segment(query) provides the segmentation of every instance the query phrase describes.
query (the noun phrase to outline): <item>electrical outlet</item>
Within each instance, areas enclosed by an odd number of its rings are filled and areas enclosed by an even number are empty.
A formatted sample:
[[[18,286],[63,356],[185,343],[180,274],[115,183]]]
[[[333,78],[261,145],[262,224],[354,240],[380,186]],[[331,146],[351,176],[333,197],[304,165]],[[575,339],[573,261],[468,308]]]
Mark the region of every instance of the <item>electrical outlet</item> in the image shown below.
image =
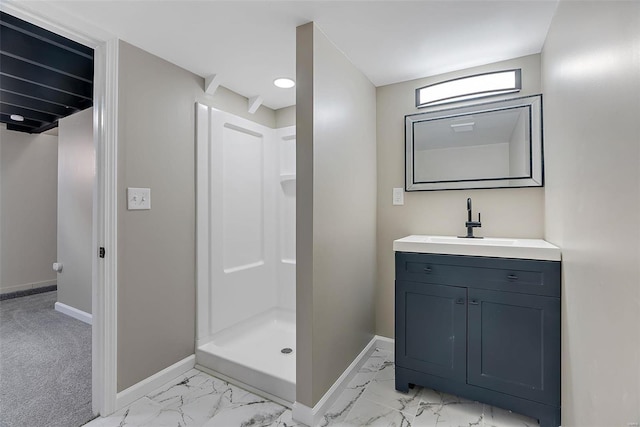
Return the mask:
[[[150,188],[127,188],[127,206],[128,210],[151,210],[150,195]]]

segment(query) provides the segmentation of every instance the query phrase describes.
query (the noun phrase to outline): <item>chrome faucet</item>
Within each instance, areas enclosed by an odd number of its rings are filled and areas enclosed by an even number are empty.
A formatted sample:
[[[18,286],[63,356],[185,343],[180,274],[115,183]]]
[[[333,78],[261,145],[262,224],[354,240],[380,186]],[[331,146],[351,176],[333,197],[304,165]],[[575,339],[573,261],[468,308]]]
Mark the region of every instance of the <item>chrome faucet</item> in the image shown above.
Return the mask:
[[[483,238],[479,237],[473,235],[473,229],[477,227],[482,227],[481,220],[481,216],[478,212],[478,221],[472,221],[472,202],[471,198],[467,198],[467,205],[468,219],[465,223],[465,227],[467,228],[467,236],[458,236],[464,238]]]

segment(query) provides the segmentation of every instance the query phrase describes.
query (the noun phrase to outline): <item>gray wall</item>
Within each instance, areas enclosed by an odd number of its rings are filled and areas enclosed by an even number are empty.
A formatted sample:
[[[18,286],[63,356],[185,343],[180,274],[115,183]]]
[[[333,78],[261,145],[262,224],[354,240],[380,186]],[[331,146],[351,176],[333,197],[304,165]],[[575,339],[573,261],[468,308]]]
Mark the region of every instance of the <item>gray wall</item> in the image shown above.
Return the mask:
[[[57,207],[58,211],[57,234],[57,261],[63,263],[63,271],[57,275],[58,292],[57,296],[59,302],[89,314],[92,312],[92,261],[95,251],[92,246],[92,223],[93,189],[95,174],[95,150],[93,138],[93,107],[59,120],[58,134],[58,192]]]
[[[312,408],[371,339],[374,331],[375,255],[376,213],[376,181],[375,88],[326,37],[312,22],[297,29],[297,266],[297,401]]]
[[[275,128],[275,112],[262,106],[254,115],[247,113],[247,99],[220,86],[213,96],[203,93],[204,82],[202,78],[122,41],[119,46],[118,171],[119,188],[118,249],[118,391],[122,390],[194,353],[195,337],[195,176],[194,103],[198,101]],[[151,211],[126,211],[126,187],[151,187]]]
[[[545,139],[547,180],[545,201],[546,239],[560,246],[563,253],[562,358],[562,426],[627,426],[640,421],[640,224],[640,36],[640,2],[579,2],[561,1],[547,37],[542,54],[542,69],[545,116]]]
[[[377,212],[378,216],[377,235],[377,253],[378,277],[376,307],[376,332],[381,336],[394,337],[394,263],[393,240],[412,234],[459,235],[465,232],[464,223],[466,219],[466,197],[472,197],[474,213],[482,212],[482,228],[476,230],[476,235],[498,237],[542,238],[544,230],[544,190],[540,188],[405,192],[403,206],[392,206],[392,188],[404,188],[404,115],[420,112],[415,108],[415,89],[435,82],[478,73],[513,68],[522,68],[522,90],[514,97],[541,93],[540,74],[540,55],[531,55],[524,57],[422,79],[404,82],[377,88],[377,192]]]
[[[52,269],[52,264],[56,259],[57,153],[57,137],[49,135],[33,135],[7,130],[3,124],[0,129],[0,294],[9,292],[56,284],[56,274]]]
[[[283,108],[275,110],[276,124],[276,128],[281,128],[296,125],[296,106],[291,106]]]

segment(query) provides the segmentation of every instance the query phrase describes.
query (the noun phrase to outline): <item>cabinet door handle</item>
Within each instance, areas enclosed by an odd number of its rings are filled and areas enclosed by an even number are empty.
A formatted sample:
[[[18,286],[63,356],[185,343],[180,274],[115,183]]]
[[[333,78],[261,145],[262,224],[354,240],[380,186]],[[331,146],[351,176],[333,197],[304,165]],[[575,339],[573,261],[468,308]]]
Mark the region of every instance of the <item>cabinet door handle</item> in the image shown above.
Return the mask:
[[[518,276],[513,274],[510,274],[507,276],[508,280],[513,281],[514,281],[518,280]]]
[[[474,305],[479,305],[479,304],[478,300],[473,299],[469,301],[469,304]]]
[[[426,267],[422,270],[426,273],[430,273],[432,272],[432,268],[430,267]]]
[[[464,298],[459,298],[456,300],[456,304],[464,304],[465,302]]]

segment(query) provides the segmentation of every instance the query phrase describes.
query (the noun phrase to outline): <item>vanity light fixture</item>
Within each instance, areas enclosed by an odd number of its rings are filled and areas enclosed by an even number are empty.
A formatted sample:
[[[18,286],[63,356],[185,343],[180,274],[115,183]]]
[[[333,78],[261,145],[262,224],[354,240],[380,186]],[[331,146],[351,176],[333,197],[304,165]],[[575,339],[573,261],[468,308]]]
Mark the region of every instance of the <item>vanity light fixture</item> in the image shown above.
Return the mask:
[[[278,78],[273,81],[275,86],[286,89],[291,88],[295,86],[295,82],[291,79],[287,78]]]
[[[481,74],[454,79],[430,85],[416,89],[416,107],[420,108],[449,103],[497,95],[521,91],[521,69],[508,70]]]
[[[16,114],[12,114],[11,116],[10,114],[10,119],[15,121],[22,122],[24,121],[24,117],[20,115]]]

